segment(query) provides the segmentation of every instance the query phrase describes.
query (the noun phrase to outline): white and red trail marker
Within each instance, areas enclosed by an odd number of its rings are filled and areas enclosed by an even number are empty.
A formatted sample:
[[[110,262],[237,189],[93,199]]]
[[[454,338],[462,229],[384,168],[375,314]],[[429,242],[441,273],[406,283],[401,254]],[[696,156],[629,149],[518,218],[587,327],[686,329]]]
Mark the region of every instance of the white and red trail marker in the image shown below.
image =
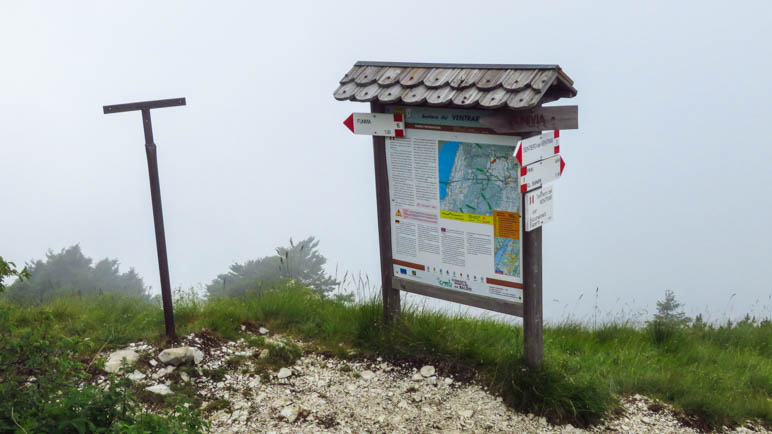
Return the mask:
[[[355,134],[378,136],[397,137],[404,137],[405,133],[404,114],[370,113],[353,113],[342,123],[351,130]]]
[[[546,185],[540,188],[525,194],[525,223],[524,227],[526,231],[531,231],[553,220],[554,215],[553,206],[554,200],[553,189],[553,185]]]
[[[526,166],[536,162],[550,157],[560,152],[559,141],[559,130],[555,130],[540,135],[521,140],[517,146],[514,155],[521,166]]]
[[[524,193],[540,187],[556,180],[561,176],[565,166],[565,162],[559,154],[551,157],[523,167],[521,167],[520,178],[520,192]]]

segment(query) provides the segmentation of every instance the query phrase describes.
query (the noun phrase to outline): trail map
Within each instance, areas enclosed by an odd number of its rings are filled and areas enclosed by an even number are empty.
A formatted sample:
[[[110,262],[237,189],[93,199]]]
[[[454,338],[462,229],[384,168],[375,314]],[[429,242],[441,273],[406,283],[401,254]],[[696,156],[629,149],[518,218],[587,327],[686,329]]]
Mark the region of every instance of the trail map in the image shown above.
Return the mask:
[[[518,164],[512,157],[511,147],[485,144],[439,141],[439,155],[440,206],[442,210],[488,216],[492,216],[494,210],[520,212],[520,196],[518,188]]]

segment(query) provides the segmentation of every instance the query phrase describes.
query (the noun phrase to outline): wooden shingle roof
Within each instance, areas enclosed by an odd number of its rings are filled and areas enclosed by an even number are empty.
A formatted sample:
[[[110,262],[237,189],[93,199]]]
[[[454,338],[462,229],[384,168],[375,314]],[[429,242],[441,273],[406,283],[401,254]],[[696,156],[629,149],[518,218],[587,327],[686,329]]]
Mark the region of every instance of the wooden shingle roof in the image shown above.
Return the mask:
[[[334,94],[335,99],[343,101],[378,102],[386,104],[444,106],[448,107],[493,109],[506,108],[520,110],[566,97],[574,97],[577,93],[572,80],[556,65],[446,64],[384,62],[358,61],[342,78]]]

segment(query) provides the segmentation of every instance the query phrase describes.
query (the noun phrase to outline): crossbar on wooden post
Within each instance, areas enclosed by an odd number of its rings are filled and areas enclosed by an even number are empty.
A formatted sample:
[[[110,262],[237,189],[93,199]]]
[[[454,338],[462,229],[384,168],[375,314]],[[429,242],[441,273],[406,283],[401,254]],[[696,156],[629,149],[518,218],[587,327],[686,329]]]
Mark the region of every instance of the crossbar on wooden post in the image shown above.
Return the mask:
[[[384,312],[384,321],[388,324],[392,324],[397,321],[401,313],[400,290],[393,287],[392,277],[393,273],[391,237],[391,214],[385,143],[385,136],[373,136],[373,147],[376,189],[377,210],[380,254],[382,293]],[[371,113],[384,113],[383,104],[371,103]]]
[[[152,125],[150,113],[150,109],[186,105],[185,97],[173,99],[139,102],[115,105],[103,106],[104,114],[116,113],[128,111],[141,111],[142,117],[151,194],[157,250],[166,335],[171,339],[176,338],[168,262],[163,216],[158,166],[156,152],[156,145],[153,138]]]

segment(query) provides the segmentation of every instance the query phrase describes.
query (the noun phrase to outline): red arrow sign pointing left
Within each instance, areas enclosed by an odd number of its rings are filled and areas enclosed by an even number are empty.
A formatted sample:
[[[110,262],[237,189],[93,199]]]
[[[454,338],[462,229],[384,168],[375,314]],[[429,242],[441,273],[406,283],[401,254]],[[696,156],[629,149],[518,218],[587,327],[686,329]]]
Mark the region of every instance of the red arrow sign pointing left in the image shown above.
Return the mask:
[[[347,127],[353,132],[354,132],[354,115],[352,114],[342,123]]]
[[[372,113],[353,113],[342,123],[347,127],[355,134],[371,135],[376,136],[404,137],[405,133],[404,114]]]

